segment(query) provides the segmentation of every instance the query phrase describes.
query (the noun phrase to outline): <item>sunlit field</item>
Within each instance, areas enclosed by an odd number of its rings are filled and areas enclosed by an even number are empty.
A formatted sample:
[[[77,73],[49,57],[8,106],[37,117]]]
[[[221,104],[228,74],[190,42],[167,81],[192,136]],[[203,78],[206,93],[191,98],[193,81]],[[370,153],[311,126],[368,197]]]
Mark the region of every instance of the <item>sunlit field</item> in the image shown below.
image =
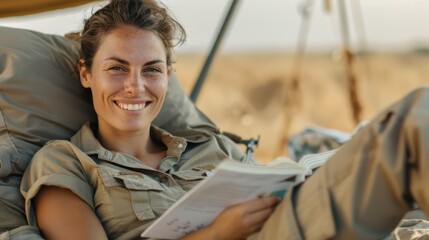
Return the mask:
[[[197,102],[197,106],[215,122],[221,130],[235,133],[244,138],[260,136],[260,144],[254,153],[259,161],[266,162],[279,155],[287,155],[284,141],[292,134],[301,131],[304,127],[312,125],[352,132],[356,125],[353,121],[348,92],[348,83],[344,61],[329,54],[314,54],[305,56],[301,66],[298,90],[293,90],[290,86],[294,68],[294,60],[293,55],[281,54],[243,54],[225,55],[219,54],[213,64]],[[355,75],[357,79],[359,100],[362,107],[362,120],[369,120],[380,110],[396,101],[409,91],[429,84],[429,55],[422,53],[381,53],[356,56],[355,61]],[[204,55],[179,55],[175,66],[176,72],[186,92],[190,93],[204,60]]]

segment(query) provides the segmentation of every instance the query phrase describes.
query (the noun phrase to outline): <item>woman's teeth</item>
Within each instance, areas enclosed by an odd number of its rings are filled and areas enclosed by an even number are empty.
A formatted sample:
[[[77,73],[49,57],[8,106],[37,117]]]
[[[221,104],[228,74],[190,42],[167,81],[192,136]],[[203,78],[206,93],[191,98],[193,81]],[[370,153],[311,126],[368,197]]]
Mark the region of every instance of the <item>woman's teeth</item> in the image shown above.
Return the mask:
[[[131,104],[121,103],[117,103],[118,106],[123,109],[131,111],[136,111],[141,110],[148,104]]]

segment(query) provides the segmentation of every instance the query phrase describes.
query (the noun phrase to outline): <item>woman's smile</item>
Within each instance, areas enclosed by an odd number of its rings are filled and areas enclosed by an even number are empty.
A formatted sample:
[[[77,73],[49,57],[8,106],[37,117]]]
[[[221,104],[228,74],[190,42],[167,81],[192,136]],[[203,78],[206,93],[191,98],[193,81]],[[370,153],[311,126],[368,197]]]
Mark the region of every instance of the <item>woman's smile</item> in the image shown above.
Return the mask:
[[[148,107],[151,103],[151,101],[146,101],[142,103],[128,103],[119,101],[115,101],[115,104],[120,108],[124,110],[131,111],[140,111]]]

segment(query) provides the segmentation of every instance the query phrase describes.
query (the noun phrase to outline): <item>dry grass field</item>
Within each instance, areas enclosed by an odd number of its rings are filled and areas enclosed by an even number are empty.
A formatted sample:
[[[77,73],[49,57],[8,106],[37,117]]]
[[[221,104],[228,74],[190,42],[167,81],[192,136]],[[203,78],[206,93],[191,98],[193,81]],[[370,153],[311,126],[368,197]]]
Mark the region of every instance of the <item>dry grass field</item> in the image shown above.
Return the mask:
[[[264,163],[279,155],[287,155],[284,140],[292,134],[302,130],[306,126],[312,125],[352,132],[355,126],[352,116],[348,94],[348,84],[345,68],[345,63],[340,59],[334,59],[330,54],[316,54],[306,55],[303,60],[299,79],[300,87],[299,91],[293,91],[290,86],[293,71],[294,55],[280,54],[219,54],[214,61],[196,105],[205,113],[224,131],[229,131],[237,134],[245,138],[260,136],[260,143],[255,152],[257,159]],[[413,53],[380,53],[357,56],[355,63],[355,73],[358,83],[358,96],[363,109],[362,119],[371,119],[377,112],[400,98],[405,94],[415,88],[427,85],[429,81],[429,55]],[[203,55],[178,55],[175,67],[178,76],[186,92],[190,93],[205,58]]]

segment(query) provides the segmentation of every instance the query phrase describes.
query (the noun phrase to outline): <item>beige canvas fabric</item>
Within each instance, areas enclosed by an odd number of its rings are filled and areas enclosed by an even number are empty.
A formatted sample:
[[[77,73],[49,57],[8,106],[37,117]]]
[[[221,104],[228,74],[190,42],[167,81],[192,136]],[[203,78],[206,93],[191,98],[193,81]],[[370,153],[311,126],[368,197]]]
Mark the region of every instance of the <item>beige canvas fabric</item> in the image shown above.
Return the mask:
[[[65,8],[78,6],[87,3],[92,2],[96,2],[89,0],[20,0],[16,1],[0,1],[0,17],[8,17],[24,15],[37,13]]]

